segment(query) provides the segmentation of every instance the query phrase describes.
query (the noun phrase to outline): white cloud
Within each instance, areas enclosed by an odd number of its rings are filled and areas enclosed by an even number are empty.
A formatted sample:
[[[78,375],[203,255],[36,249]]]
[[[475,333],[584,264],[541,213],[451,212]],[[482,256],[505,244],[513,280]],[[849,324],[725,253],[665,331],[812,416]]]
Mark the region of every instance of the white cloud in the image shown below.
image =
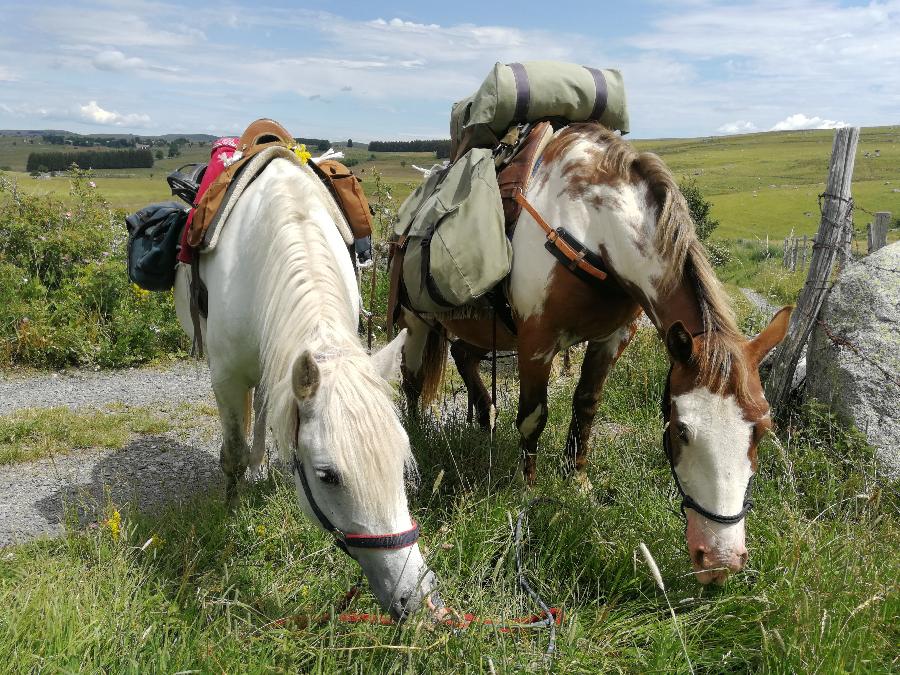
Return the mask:
[[[15,82],[19,80],[19,77],[13,73],[13,71],[6,66],[0,65],[0,82]]]
[[[99,106],[96,101],[92,100],[87,104],[79,107],[80,118],[85,121],[96,124],[108,126],[125,126],[134,127],[145,126],[150,123],[150,119],[149,115],[136,113],[123,115],[115,111],[108,111]]]
[[[775,131],[797,130],[818,129],[835,129],[847,126],[846,122],[826,119],[816,116],[812,117],[808,117],[802,113],[796,113],[775,124],[770,130]]]
[[[759,130],[757,127],[752,121],[737,120],[737,121],[725,124],[717,128],[717,132],[728,135],[736,134],[751,133]]]
[[[126,70],[135,70],[145,68],[146,64],[143,59],[136,57],[128,57],[120,51],[116,50],[106,50],[98,53],[93,57],[92,62],[95,67],[101,70],[121,71]]]

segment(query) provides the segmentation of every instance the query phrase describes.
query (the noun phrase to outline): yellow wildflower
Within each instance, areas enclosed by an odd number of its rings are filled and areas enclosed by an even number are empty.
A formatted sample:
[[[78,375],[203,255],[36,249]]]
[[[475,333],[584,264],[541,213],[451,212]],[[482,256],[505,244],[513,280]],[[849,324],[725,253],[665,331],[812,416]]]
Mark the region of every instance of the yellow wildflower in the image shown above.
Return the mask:
[[[256,526],[256,531],[259,536],[264,536],[266,533],[266,527],[261,524]]]
[[[151,292],[141,288],[136,284],[132,284],[132,288],[134,295],[140,298],[146,298]]]
[[[121,528],[121,516],[119,510],[113,510],[111,516],[106,520],[105,524],[110,531],[112,538],[117,541],[119,539]]]
[[[309,153],[305,144],[300,144],[292,148],[295,155],[300,159],[301,163],[306,164],[311,157],[312,156],[310,152]]]

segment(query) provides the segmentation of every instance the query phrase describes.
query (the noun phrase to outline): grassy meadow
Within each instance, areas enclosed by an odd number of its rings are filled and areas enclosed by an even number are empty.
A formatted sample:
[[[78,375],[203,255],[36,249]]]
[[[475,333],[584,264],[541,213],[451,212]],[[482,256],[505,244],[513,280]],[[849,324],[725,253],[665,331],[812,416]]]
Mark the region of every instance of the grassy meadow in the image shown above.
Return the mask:
[[[900,671],[900,486],[881,475],[862,436],[814,403],[798,406],[783,429],[760,444],[755,508],[747,518],[750,565],[721,588],[701,588],[692,577],[674,486],[662,450],[659,404],[668,361],[653,330],[642,330],[613,370],[597,417],[588,472],[594,487],[584,493],[559,475],[575,376],[556,371],[551,384],[549,422],[540,443],[538,485],[526,492],[519,479],[515,405],[518,387],[507,360],[500,369],[498,426],[493,438],[466,424],[462,382],[451,372],[439,400],[418,423],[406,421],[422,478],[408,489],[413,516],[421,523],[423,551],[440,579],[442,597],[453,608],[503,622],[537,611],[517,585],[510,523],[530,498],[551,498],[531,510],[524,559],[528,579],[549,604],[563,609],[552,669],[557,672],[876,673]],[[5,548],[0,553],[0,668],[10,672],[354,672],[539,672],[545,670],[546,630],[507,634],[485,625],[455,631],[415,618],[402,628],[324,620],[360,572],[301,512],[291,481],[275,473],[268,481],[246,487],[236,513],[228,514],[221,494],[204,494],[160,513],[137,514],[126,504],[106,503],[106,517],[84,529],[77,521],[78,503],[69,504],[68,536]],[[97,189],[86,188],[87,176],[36,180],[21,172],[27,152],[0,136],[0,166],[11,166],[0,183],[0,368],[116,367],[185,355],[168,294],[143,294],[124,281],[120,212],[169,198],[165,172],[189,161],[204,161],[208,149],[196,146],[149,169],[93,174]],[[731,253],[717,270],[731,292],[745,333],[753,334],[768,321],[737,290],[749,286],[777,305],[794,301],[806,274],[781,270],[779,240],[768,251],[758,243],[790,233],[813,234],[819,222],[816,195],[823,191],[833,132],[817,131],[707,139],[637,141],[638,148],[660,153],[678,177],[696,181],[721,224],[712,236]],[[119,447],[130,435],[188,428],[193,413],[209,420],[209,410],[168,413],[111,407],[100,410],[31,409],[0,418],[0,464],[12,464],[80,447]],[[900,211],[900,126],[862,130],[853,196],[867,209]],[[426,153],[374,153],[357,147],[346,151],[374,204],[395,209],[420,180],[412,164],[427,167],[436,161]],[[662,594],[637,548],[644,541],[659,565],[668,596]],[[375,323],[378,336],[385,311],[388,277],[377,276]],[[364,587],[352,610],[376,613],[378,605]],[[863,227],[868,216],[858,210],[855,225]],[[581,356],[575,349],[572,370],[577,374]]]
[[[711,216],[721,222],[713,236],[718,239],[780,239],[790,233],[814,235],[819,223],[817,197],[824,189],[834,132],[818,130],[688,139],[636,140],[637,148],[658,153],[680,179],[694,180],[713,206]],[[853,195],[858,205],[870,211],[889,211],[900,219],[900,126],[862,128],[854,174]],[[183,164],[208,160],[208,147],[194,143],[177,158],[157,160],[152,169],[96,172],[95,183],[114,207],[131,211],[152,202],[171,198],[164,175]],[[431,153],[371,153],[363,147],[345,148],[346,156],[360,162],[353,168],[370,191],[373,171],[378,170],[399,204],[417,186],[421,175],[411,165],[429,167],[436,161]],[[23,145],[21,139],[0,136],[0,167],[8,166],[23,192],[67,195],[69,181],[64,177],[36,181],[23,172],[28,152],[52,146]],[[854,213],[854,226],[865,235],[865,224],[873,218],[860,209]]]

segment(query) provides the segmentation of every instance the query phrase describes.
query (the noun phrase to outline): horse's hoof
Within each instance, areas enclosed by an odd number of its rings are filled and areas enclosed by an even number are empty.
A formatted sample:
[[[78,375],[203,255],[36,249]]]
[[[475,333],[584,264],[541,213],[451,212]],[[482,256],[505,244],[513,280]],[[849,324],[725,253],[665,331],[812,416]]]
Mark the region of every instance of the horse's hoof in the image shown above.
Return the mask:
[[[572,481],[578,491],[587,496],[591,496],[593,493],[593,486],[585,470],[576,471],[571,476]]]
[[[258,483],[264,481],[267,477],[268,472],[265,465],[262,463],[255,467],[251,465],[248,469],[247,476],[248,483]]]

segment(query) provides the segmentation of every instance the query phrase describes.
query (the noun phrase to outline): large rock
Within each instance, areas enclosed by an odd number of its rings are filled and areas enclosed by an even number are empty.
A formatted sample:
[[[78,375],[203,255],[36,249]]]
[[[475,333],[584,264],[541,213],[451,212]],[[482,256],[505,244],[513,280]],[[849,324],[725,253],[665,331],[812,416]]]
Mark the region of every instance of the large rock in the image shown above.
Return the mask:
[[[807,393],[830,405],[836,414],[854,423],[874,447],[883,470],[896,477],[900,475],[900,350],[900,241],[853,263],[842,272],[823,309],[821,318],[825,326],[817,325],[808,349]]]

